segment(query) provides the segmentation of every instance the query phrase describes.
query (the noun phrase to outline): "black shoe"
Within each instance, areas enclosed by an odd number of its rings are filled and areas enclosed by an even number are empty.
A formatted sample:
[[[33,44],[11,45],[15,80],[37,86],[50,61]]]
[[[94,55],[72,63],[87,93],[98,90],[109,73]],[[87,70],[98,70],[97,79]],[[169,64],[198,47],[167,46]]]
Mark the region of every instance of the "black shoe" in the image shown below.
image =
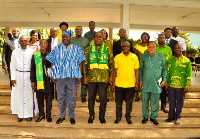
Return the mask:
[[[70,122],[73,126],[75,123],[75,119],[74,118],[70,118]]]
[[[159,125],[158,121],[155,119],[151,119],[150,117],[150,121],[153,122],[154,125]]]
[[[64,122],[65,118],[59,118],[56,122],[56,124],[58,124],[62,123],[63,120]]]
[[[141,98],[135,98],[135,102],[138,102],[140,99]]]
[[[94,117],[95,116],[90,116],[88,120],[88,123],[93,123]]]
[[[164,113],[168,113],[169,111],[164,107],[160,109],[163,110]]]
[[[126,119],[126,120],[128,124],[132,124],[132,123],[131,119]]]
[[[148,118],[143,118],[142,123],[142,124],[146,124],[148,120]]]
[[[39,116],[36,120],[35,122],[39,122],[43,119],[45,119],[45,116]]]
[[[176,120],[173,118],[169,118],[164,121],[166,122],[170,122]]]
[[[52,122],[52,118],[50,117],[48,117],[47,120],[47,122]]]
[[[97,103],[100,103],[100,100],[96,100]]]
[[[23,118],[18,118],[17,122],[22,122]]]
[[[27,122],[28,122],[32,121],[32,117],[28,117],[30,118],[26,118]]]
[[[86,98],[81,98],[82,103],[85,103],[86,102]]]
[[[118,124],[121,120],[121,118],[117,117],[114,123]]]
[[[106,121],[104,117],[103,116],[99,116],[100,123],[103,123],[101,124],[106,123]]]

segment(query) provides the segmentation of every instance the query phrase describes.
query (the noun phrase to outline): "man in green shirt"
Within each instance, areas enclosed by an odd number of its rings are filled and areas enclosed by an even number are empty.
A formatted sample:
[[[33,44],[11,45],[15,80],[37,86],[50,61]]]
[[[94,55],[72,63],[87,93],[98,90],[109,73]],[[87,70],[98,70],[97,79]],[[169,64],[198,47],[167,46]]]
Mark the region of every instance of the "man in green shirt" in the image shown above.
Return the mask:
[[[94,31],[95,27],[95,22],[94,21],[90,21],[89,24],[90,31],[86,32],[84,35],[85,38],[89,39],[89,43],[90,42],[94,39],[94,34],[97,32]]]
[[[168,90],[169,108],[169,112],[168,119],[164,120],[167,122],[170,122],[174,120],[175,120],[175,124],[178,124],[179,126],[180,122],[181,114],[183,106],[185,93],[187,93],[190,86],[191,86],[192,80],[192,68],[190,60],[186,57],[182,55],[182,48],[181,44],[177,43],[174,47],[174,51],[175,55],[170,58],[167,62],[167,71],[166,90]],[[176,108],[176,112],[175,110]]]
[[[77,26],[75,29],[76,36],[71,39],[72,44],[74,44],[82,48],[83,51],[85,51],[85,49],[88,45],[89,46],[90,43],[88,39],[84,37],[82,37],[83,30],[81,26]],[[83,79],[81,82],[81,100],[83,103],[86,102],[87,91],[87,87],[84,83],[83,85]]]
[[[165,59],[166,62],[172,55],[172,51],[170,47],[166,45],[165,44],[165,35],[163,34],[159,34],[158,37],[158,43],[156,52],[160,53],[160,54],[164,55]],[[162,91],[160,95],[161,101],[161,110],[163,110],[163,112],[168,113],[168,110],[166,108],[166,95],[167,95],[165,87],[165,85],[162,89]]]
[[[95,35],[94,40],[94,44],[89,46],[85,50],[86,61],[84,61],[83,68],[83,78],[84,84],[88,84],[88,102],[89,114],[90,116],[88,120],[88,123],[93,123],[95,113],[94,112],[95,98],[98,90],[99,95],[100,99],[99,115],[99,119],[101,123],[106,123],[105,116],[106,107],[107,103],[106,96],[108,84],[113,82],[114,66],[113,56],[111,51],[110,48],[105,46],[103,42],[103,34],[100,32],[96,32]]]
[[[148,53],[144,54],[141,58],[140,61],[140,65],[139,72],[140,78],[139,76],[140,83],[139,85],[142,90],[142,107],[143,117],[142,124],[146,124],[148,120],[149,116],[149,101],[150,99],[151,107],[151,112],[150,121],[153,122],[154,125],[159,125],[158,121],[156,119],[159,109],[159,103],[160,93],[162,92],[162,88],[165,84],[166,78],[166,70],[165,59],[163,55],[159,53],[156,52],[157,45],[156,42],[152,41],[151,40],[148,44]],[[161,82],[162,79],[162,84]]]

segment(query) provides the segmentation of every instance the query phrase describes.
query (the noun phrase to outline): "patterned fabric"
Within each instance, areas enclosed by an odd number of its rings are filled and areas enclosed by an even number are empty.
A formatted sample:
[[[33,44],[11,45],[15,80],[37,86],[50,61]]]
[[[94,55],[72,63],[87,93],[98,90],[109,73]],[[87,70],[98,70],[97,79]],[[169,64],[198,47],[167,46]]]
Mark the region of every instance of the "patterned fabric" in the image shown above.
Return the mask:
[[[78,46],[73,44],[70,44],[66,49],[66,46],[62,44],[61,44],[57,46],[53,49],[53,51],[45,58],[53,64],[50,77],[55,79],[70,78],[82,78],[80,69],[79,64],[85,60],[86,60],[83,50]]]
[[[175,88],[184,88],[189,89],[190,85],[191,87],[192,79],[192,68],[190,60],[186,57],[182,55],[178,60],[175,56],[173,56],[168,60],[167,65],[167,80],[166,85]]]
[[[83,66],[83,77],[87,77],[88,78],[88,82],[103,82],[108,83],[109,81],[109,77],[113,77],[114,69],[114,65],[113,56],[111,51],[109,47],[107,45],[106,47],[108,55],[108,65],[109,69],[100,69],[94,68],[96,69],[90,69],[89,57],[90,47],[92,46],[90,46],[85,49],[85,55],[87,59],[84,63]],[[99,59],[100,50],[98,49],[97,49],[97,54]]]
[[[147,53],[148,53],[147,46],[144,47],[138,44],[137,43],[134,47],[134,49],[138,49],[137,50],[136,56],[137,54],[139,61],[141,57],[141,56]]]
[[[71,30],[66,30],[68,31],[64,31],[63,30],[62,35],[66,34],[70,36],[73,36],[74,32]]]
[[[172,55],[172,51],[170,47],[166,45],[163,46],[165,47],[160,47],[158,44],[157,48],[156,52],[157,52],[165,56],[165,60],[167,63],[167,61]]]
[[[85,49],[85,48],[89,46],[89,40],[87,38],[83,37],[77,38],[78,37],[74,37],[71,39],[71,43],[76,45],[82,48],[83,52]]]

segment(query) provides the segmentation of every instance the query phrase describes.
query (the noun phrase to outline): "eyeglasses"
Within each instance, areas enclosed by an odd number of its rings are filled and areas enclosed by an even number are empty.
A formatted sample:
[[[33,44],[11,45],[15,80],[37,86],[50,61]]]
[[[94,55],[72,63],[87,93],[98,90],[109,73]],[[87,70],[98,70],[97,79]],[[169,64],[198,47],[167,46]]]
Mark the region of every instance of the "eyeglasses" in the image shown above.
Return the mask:
[[[144,39],[148,39],[148,37],[147,36],[143,36],[140,38]]]
[[[46,43],[41,43],[40,41],[40,45],[49,45]]]
[[[121,45],[124,47],[130,47],[130,45]]]

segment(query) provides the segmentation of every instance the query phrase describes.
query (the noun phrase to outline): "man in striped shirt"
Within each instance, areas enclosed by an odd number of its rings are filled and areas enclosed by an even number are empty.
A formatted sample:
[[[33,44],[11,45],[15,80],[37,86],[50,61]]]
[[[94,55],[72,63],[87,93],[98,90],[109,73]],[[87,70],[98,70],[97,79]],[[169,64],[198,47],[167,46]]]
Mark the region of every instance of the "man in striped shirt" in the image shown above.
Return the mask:
[[[52,68],[50,77],[51,77],[53,82],[56,83],[57,97],[59,107],[60,111],[60,118],[55,122],[58,124],[62,123],[63,120],[65,120],[66,111],[66,107],[68,103],[68,113],[70,118],[70,122],[72,125],[75,124],[74,113],[76,102],[77,83],[77,79],[80,84],[81,80],[82,62],[86,59],[84,53],[80,47],[71,43],[71,36],[73,35],[73,31],[69,30],[68,31],[64,31],[62,34],[62,44],[56,46],[53,50],[46,58],[48,60],[52,63]]]

